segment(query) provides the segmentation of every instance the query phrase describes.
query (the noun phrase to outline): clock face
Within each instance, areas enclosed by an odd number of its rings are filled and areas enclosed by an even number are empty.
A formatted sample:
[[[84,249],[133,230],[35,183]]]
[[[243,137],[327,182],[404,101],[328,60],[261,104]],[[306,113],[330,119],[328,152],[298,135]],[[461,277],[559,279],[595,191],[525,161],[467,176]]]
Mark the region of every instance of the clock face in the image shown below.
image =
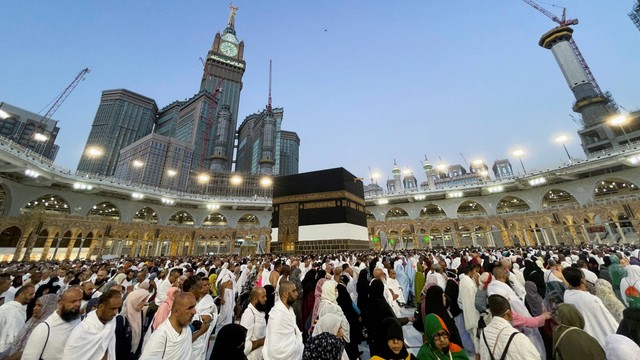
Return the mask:
[[[224,55],[232,57],[238,54],[238,50],[236,46],[232,44],[227,42],[223,42],[220,46],[220,50]]]

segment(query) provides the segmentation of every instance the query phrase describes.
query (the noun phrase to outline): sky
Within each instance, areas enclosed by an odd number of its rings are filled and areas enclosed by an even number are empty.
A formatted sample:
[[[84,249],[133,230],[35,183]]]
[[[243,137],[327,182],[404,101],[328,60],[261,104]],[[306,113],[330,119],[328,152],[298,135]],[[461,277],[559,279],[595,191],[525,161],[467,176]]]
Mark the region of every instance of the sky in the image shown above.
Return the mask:
[[[269,59],[273,60],[273,105],[284,108],[283,130],[296,131],[300,137],[300,173],[342,166],[360,178],[371,179],[371,172],[379,174],[381,181],[392,176],[394,159],[401,169],[413,171],[420,182],[426,178],[420,164],[426,155],[433,164],[463,164],[479,158],[491,165],[495,159],[510,158],[515,171],[521,170],[511,152],[520,147],[526,152],[522,159],[527,170],[554,168],[567,162],[566,153],[554,140],[560,133],[570,136],[566,146],[573,157],[584,157],[571,111],[574,99],[550,51],[537,46],[539,38],[556,24],[520,0],[341,0],[239,0],[236,21],[237,37],[245,43],[245,69],[238,124],[248,115],[263,109],[267,103]],[[48,105],[85,66],[92,70],[52,117],[60,123],[58,164],[75,170],[90,130],[103,90],[125,88],[156,100],[159,108],[197,93],[203,69],[198,57],[205,57],[217,32],[224,30],[229,14],[228,1],[210,0],[14,1],[3,1],[0,67],[0,100],[43,115]],[[639,85],[640,33],[627,16],[634,0],[565,0],[561,3],[539,2],[558,15],[566,5],[569,17],[580,19],[573,36],[602,89],[612,93],[618,104],[631,111],[640,107]]]

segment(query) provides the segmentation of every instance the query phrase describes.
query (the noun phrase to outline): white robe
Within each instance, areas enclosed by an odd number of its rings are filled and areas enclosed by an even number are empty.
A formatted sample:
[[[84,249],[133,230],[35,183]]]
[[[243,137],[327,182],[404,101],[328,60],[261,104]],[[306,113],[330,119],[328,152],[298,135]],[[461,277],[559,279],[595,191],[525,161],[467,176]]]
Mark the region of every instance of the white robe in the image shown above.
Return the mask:
[[[247,308],[243,313],[240,322],[241,325],[247,329],[244,352],[248,360],[263,360],[262,352],[262,348],[258,348],[252,351],[252,342],[264,338],[266,334],[266,321],[264,312],[259,311],[250,303]]]
[[[479,352],[481,359],[491,359],[490,350],[496,360],[501,358],[509,338],[516,330],[508,321],[500,317],[494,317],[484,330],[480,340]],[[507,350],[506,360],[540,360],[539,352],[531,341],[523,334],[516,334]],[[486,337],[487,343],[485,343],[483,337]]]
[[[209,338],[212,332],[215,327],[216,323],[212,321],[209,326],[209,329],[192,343],[192,349],[191,360],[205,360],[209,342]],[[192,320],[196,320],[203,321],[203,316],[210,316],[214,321],[218,318],[213,314],[218,311],[210,294],[207,294],[196,304],[196,314]]]
[[[564,302],[575,305],[583,316],[585,322],[584,331],[596,339],[604,349],[606,337],[611,334],[615,334],[619,325],[599,298],[586,291],[567,289],[564,295]]]
[[[192,348],[192,332],[188,326],[183,327],[179,335],[171,325],[170,318],[167,318],[153,333],[149,339],[145,344],[141,356],[139,360],[149,360],[168,359],[184,360],[191,358]]]
[[[11,301],[0,306],[0,353],[8,348],[9,348],[24,325],[26,321],[26,306],[16,301]]]
[[[219,315],[217,320],[216,327],[216,335],[220,331],[222,327],[226,325],[231,323],[233,319],[233,310],[235,306],[235,300],[233,294],[233,289],[226,288],[221,296],[223,296],[225,303],[221,306]]]
[[[459,295],[457,301],[459,306],[463,313],[462,313],[464,320],[465,328],[471,337],[474,346],[477,350],[479,344],[476,337],[476,333],[480,316],[475,307],[475,299],[477,288],[473,279],[465,274],[460,275],[459,290]]]
[[[80,318],[69,322],[65,321],[59,316],[56,311],[45,320],[46,324],[44,322],[35,327],[28,339],[21,360],[57,360],[62,359],[63,352],[67,342],[74,328],[80,324]]]
[[[531,317],[531,315],[523,302],[507,284],[494,279],[490,283],[487,289],[487,297],[496,294],[500,295],[506,298],[509,302],[512,310],[525,317]],[[528,328],[524,327],[518,329],[531,339],[531,340],[540,354],[542,360],[546,360],[546,352],[542,338],[538,328]]]
[[[262,352],[264,360],[301,360],[302,358],[304,347],[302,339],[302,334],[297,326],[295,314],[292,308],[288,308],[279,300],[271,310],[269,314],[269,321],[267,325],[266,337]]]
[[[392,294],[398,295],[398,297],[395,301],[402,303],[406,303],[406,300],[404,292],[402,287],[399,282],[395,279],[391,278],[387,278],[387,285],[389,289],[394,293]]]
[[[108,352],[108,360],[116,360],[115,344],[116,344],[115,332],[116,322],[115,318],[105,325],[99,320],[96,311],[91,311],[87,316],[72,332],[66,345],[64,351],[62,359],[85,360],[91,360],[102,359],[105,353]]]

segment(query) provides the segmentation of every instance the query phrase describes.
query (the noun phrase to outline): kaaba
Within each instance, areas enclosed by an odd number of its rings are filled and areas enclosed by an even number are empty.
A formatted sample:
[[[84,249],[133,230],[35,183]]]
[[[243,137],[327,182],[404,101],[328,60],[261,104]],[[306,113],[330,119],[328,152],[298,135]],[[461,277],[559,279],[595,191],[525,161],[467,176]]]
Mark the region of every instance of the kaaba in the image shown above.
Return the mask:
[[[343,168],[330,169],[274,178],[273,186],[272,240],[270,245],[272,253],[321,253],[370,249],[365,208],[363,182]]]

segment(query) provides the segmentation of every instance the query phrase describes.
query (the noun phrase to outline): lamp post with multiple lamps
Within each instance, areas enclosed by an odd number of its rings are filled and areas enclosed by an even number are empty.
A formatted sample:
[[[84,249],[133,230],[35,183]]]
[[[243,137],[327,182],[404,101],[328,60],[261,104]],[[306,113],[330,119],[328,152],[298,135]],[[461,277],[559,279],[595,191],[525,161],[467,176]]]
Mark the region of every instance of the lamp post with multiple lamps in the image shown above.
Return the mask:
[[[522,157],[525,153],[526,152],[522,149],[518,149],[514,151],[513,151],[512,155],[518,158],[520,162],[521,166],[523,170],[524,175],[528,174],[527,173],[522,160]]]

